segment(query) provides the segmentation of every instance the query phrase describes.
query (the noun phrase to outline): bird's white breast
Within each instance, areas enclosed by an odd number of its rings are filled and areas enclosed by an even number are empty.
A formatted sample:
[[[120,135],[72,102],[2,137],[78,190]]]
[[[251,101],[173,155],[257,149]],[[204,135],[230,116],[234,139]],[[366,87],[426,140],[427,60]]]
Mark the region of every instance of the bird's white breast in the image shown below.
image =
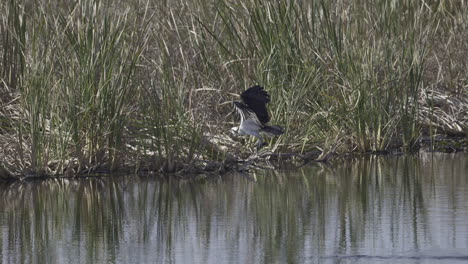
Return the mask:
[[[244,135],[250,135],[259,137],[260,136],[259,132],[260,128],[259,124],[254,120],[252,119],[248,119],[242,122],[241,123],[239,129],[239,134]]]

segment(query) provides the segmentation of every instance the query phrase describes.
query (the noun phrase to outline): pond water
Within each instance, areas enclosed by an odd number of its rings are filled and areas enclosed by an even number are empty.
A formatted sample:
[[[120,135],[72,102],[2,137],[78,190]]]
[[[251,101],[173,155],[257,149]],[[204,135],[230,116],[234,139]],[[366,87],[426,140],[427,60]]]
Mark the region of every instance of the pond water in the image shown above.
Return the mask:
[[[0,263],[441,263],[457,263],[468,262],[468,154],[426,154],[413,156],[369,157],[350,160],[338,160],[328,164],[312,163],[297,170],[252,172],[249,176],[234,174],[192,181],[182,180],[164,180],[154,177],[120,176],[116,177],[38,181],[0,185]]]

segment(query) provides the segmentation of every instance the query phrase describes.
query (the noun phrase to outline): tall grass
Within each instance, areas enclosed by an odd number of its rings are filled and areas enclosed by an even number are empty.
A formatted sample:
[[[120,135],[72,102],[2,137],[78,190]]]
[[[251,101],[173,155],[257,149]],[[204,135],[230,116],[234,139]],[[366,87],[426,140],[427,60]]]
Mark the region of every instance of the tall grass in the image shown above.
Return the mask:
[[[463,61],[456,55],[442,61],[441,47],[448,47],[456,54],[465,47],[462,41],[467,23],[467,4],[460,2],[378,1],[276,1],[254,0],[245,2],[199,0],[195,1],[156,2],[129,0],[120,2],[83,0],[75,3],[58,3],[46,0],[36,2],[9,0],[0,4],[1,18],[1,98],[0,127],[3,151],[0,157],[6,168],[17,173],[56,174],[124,168],[176,171],[193,166],[195,161],[223,159],[235,146],[223,143],[229,126],[235,125],[223,118],[231,111],[230,102],[234,96],[254,84],[264,85],[271,95],[270,109],[273,123],[286,127],[285,135],[270,140],[270,148],[275,151],[307,151],[317,147],[323,149],[339,145],[340,151],[381,151],[392,147],[399,140],[403,149],[412,150],[428,123],[432,132],[448,127],[435,117],[439,106],[432,104],[433,111],[426,111],[431,102],[428,91],[443,90],[445,86],[463,101],[466,96],[466,83],[463,78]],[[454,129],[467,131],[466,119],[456,115],[461,124]]]
[[[311,3],[289,1],[277,2],[253,1],[242,6],[241,19],[237,13],[239,9],[233,4],[218,10],[223,18],[229,17],[230,21],[222,20],[226,28],[217,39],[227,39],[222,47],[228,46],[237,51],[237,59],[248,58],[258,61],[255,79],[271,90],[274,108],[273,119],[285,124],[291,136],[281,139],[288,143],[305,145],[309,142],[315,144],[314,140],[326,140],[330,134],[350,135],[349,139],[359,151],[384,150],[393,136],[403,136],[406,146],[411,146],[418,135],[418,128],[416,124],[417,99],[421,87],[421,76],[427,49],[427,39],[432,32],[433,19],[421,5],[412,2],[390,6],[389,2],[347,4],[333,1],[319,1]],[[416,13],[405,16],[400,15],[409,11]],[[412,27],[402,27],[403,23]]]

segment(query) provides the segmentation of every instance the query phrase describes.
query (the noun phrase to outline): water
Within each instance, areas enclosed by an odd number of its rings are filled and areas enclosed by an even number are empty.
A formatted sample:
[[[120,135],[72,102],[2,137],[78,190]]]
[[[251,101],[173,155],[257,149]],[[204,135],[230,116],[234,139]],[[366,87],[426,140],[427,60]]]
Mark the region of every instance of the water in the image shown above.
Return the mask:
[[[418,263],[468,263],[468,155],[422,154],[418,156],[371,157],[345,161],[336,161],[329,165],[313,164],[294,171],[268,171],[258,172],[248,177],[237,174],[192,181],[178,180],[164,180],[152,177],[133,177],[92,178],[76,180],[54,180],[0,185],[0,263]]]

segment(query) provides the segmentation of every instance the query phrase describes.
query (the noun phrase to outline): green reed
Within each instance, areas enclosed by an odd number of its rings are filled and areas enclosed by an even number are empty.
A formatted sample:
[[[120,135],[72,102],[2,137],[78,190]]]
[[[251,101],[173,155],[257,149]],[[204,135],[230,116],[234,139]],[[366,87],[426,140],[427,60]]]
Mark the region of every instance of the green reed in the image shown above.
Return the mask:
[[[59,174],[76,162],[77,166],[76,171],[105,164],[109,168],[116,166],[123,150],[123,133],[128,109],[134,101],[133,93],[136,86],[131,80],[137,60],[145,43],[144,28],[135,28],[135,18],[129,18],[127,11],[114,13],[98,1],[81,1],[67,6],[57,6],[53,3],[45,2],[38,6],[29,23],[22,27],[28,34],[27,42],[22,47],[21,53],[26,56],[28,65],[17,91],[20,99],[18,130],[18,143],[20,152],[28,156],[25,166],[26,170],[36,174],[49,173],[46,169],[52,169]],[[22,4],[11,0],[11,6],[22,10],[17,20],[26,15]],[[57,12],[48,12],[56,8]]]

